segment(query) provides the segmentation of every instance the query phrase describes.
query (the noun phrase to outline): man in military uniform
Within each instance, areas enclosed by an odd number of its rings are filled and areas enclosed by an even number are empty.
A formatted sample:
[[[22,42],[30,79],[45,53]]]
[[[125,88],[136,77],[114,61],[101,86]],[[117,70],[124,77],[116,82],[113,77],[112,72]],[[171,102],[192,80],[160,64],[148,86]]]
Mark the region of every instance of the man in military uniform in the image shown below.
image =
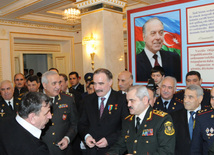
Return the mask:
[[[126,118],[122,130],[122,134],[120,138],[116,144],[110,149],[107,155],[111,155],[122,154],[127,150],[129,154],[147,155],[149,154],[172,155],[174,154],[175,140],[175,132],[172,121],[171,116],[166,113],[161,111],[155,110],[149,105],[149,95],[146,86],[133,86],[128,90],[127,97],[129,110],[131,115]]]
[[[194,84],[195,85],[197,85],[201,87],[202,81],[202,79],[200,73],[196,71],[191,71],[187,73],[186,78],[186,86]],[[203,99],[201,103],[202,109],[207,108],[210,106],[210,89],[201,88],[203,89]],[[184,94],[184,89],[180,90],[175,93],[175,99],[181,101],[183,104]]]
[[[29,76],[26,81],[26,85],[28,89],[29,92],[42,92],[42,91],[40,88],[39,90],[41,82],[40,81],[39,77],[36,75],[31,75],[33,76]]]
[[[214,110],[209,108],[209,109],[202,110],[198,112],[196,118],[195,123],[195,127],[193,133],[193,137],[191,147],[191,155],[208,155],[208,151],[214,141]],[[211,91],[211,99],[210,101],[213,106],[214,102],[213,104],[214,91],[214,86]]]
[[[60,79],[59,74],[53,71],[46,71],[42,76],[42,82],[44,89],[44,93],[46,94],[53,99],[53,103],[51,111],[52,113],[52,120],[47,124],[42,136],[43,141],[47,144],[49,149],[51,153],[51,155],[64,155],[71,154],[71,147],[70,142],[72,142],[75,137],[77,133],[77,112],[75,104],[73,99],[74,98],[69,95],[62,93],[60,93]]]
[[[156,101],[153,108],[156,109],[161,110],[165,112],[170,113],[184,108],[183,104],[174,98],[174,94],[176,90],[176,88],[177,82],[175,78],[170,76],[166,76],[168,77],[165,77],[161,84],[160,91],[160,96]]]
[[[17,99],[18,98],[20,94],[24,94],[24,93],[28,92],[28,90],[26,86],[25,85],[26,80],[25,79],[24,75],[21,73],[17,73],[14,77],[15,88],[14,91],[14,98]]]
[[[15,117],[16,115],[17,110],[18,112],[19,103],[17,102],[16,101],[13,96],[14,90],[12,82],[8,80],[5,80],[0,83],[0,90],[1,94],[0,99],[0,119],[7,117]]]

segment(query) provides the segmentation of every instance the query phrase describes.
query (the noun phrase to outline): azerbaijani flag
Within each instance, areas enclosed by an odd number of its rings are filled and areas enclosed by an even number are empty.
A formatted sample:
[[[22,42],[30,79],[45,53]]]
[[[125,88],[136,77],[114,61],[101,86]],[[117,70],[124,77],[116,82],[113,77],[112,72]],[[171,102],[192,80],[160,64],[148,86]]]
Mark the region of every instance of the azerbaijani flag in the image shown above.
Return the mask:
[[[181,54],[181,41],[180,28],[180,24],[179,20],[177,20],[165,17],[159,16],[149,16],[145,17],[135,18],[135,32],[136,50],[136,54],[139,54],[143,49],[145,45],[145,43],[143,40],[143,32],[142,27],[147,20],[151,18],[156,17],[160,19],[164,25],[164,42],[162,48],[162,49],[166,51],[177,52],[180,56]]]

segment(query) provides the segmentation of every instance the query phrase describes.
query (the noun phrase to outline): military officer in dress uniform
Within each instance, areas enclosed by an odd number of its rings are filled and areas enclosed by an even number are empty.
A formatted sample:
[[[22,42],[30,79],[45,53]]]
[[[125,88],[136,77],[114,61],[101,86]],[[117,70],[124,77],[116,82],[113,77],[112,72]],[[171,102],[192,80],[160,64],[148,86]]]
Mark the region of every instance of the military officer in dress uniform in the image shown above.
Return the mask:
[[[187,73],[186,78],[186,84],[187,86],[189,85],[193,85],[191,84],[197,85],[201,87],[202,81],[200,73],[196,71],[191,71]],[[210,105],[210,89],[201,88],[203,89],[204,96],[203,94],[203,99],[201,103],[202,109],[205,109],[209,107]],[[178,100],[183,103],[184,96],[184,92],[185,90],[184,89],[177,91],[175,94],[175,99]]]
[[[16,115],[17,110],[18,112],[19,103],[17,102],[16,101],[13,96],[14,92],[13,84],[12,82],[8,80],[5,80],[0,83],[0,90],[1,94],[0,99],[0,119],[7,117],[12,117],[10,116],[15,117]]]
[[[71,154],[71,147],[70,143],[72,142],[75,137],[77,133],[77,113],[76,106],[72,97],[71,96],[66,94],[60,93],[60,79],[59,74],[53,71],[46,71],[42,76],[42,82],[44,89],[44,93],[46,94],[53,99],[53,103],[51,111],[52,113],[52,120],[47,124],[42,136],[43,141],[47,144],[50,151],[51,155],[64,155]]]
[[[14,98],[17,99],[21,93],[22,95],[27,92],[28,92],[28,90],[26,86],[25,85],[26,80],[25,79],[24,75],[21,73],[17,73],[14,77],[15,88],[14,89]]]
[[[108,151],[107,155],[111,155],[122,154],[127,150],[129,155],[130,154],[147,155],[151,154],[170,155],[174,155],[175,141],[175,132],[172,121],[171,116],[166,113],[161,111],[155,110],[149,105],[149,95],[146,86],[133,86],[128,90],[127,97],[129,110],[131,115],[126,118],[122,130],[122,134],[117,143]]]
[[[208,155],[208,151],[211,146],[214,142],[214,112],[213,108],[209,108],[204,110],[199,111],[196,117],[195,123],[195,127],[193,132],[193,136],[191,148],[191,155]],[[214,88],[212,88],[211,93],[211,100],[210,98],[211,105],[214,105]]]
[[[177,82],[175,78],[170,76],[166,76],[168,77],[165,77],[161,84],[160,91],[160,96],[156,101],[153,108],[156,109],[161,110],[165,112],[170,113],[184,108],[183,104],[174,98],[174,94],[176,90],[176,88]]]

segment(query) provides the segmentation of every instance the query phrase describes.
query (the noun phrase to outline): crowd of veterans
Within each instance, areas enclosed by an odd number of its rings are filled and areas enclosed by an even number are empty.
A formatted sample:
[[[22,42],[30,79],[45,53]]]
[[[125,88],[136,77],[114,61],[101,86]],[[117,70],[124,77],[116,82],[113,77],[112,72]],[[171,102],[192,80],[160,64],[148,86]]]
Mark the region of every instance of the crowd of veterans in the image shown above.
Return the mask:
[[[46,155],[117,155],[133,154],[146,155],[151,154],[168,155],[172,154],[181,155],[206,155],[214,153],[214,113],[213,109],[214,105],[214,88],[210,89],[201,88],[202,79],[200,73],[196,71],[191,71],[186,74],[186,85],[185,89],[176,91],[177,80],[171,76],[166,76],[162,67],[158,66],[151,69],[151,76],[146,86],[138,85],[133,86],[133,77],[131,73],[127,71],[123,71],[117,75],[119,92],[112,89],[113,77],[112,73],[108,69],[102,68],[98,69],[93,73],[87,73],[84,78],[86,87],[79,82],[81,76],[76,72],[71,72],[68,76],[64,74],[58,73],[57,69],[53,68],[42,74],[41,81],[37,75],[32,75],[26,78],[23,74],[19,73],[14,76],[14,81],[4,80],[0,82],[0,154],[17,155],[31,154]]]

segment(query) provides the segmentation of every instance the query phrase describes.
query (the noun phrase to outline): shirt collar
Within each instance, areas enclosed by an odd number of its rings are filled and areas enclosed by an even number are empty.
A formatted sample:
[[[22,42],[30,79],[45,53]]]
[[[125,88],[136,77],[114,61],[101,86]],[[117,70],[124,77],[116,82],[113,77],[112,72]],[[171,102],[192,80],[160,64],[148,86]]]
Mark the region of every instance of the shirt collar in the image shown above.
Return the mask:
[[[155,54],[150,51],[145,47],[144,50],[146,54],[150,61],[150,59],[153,59],[153,55]],[[159,50],[156,54],[159,58],[160,56],[161,58]]]
[[[37,128],[22,118],[18,115],[16,117],[16,121],[24,128],[29,132],[35,137],[39,139],[40,139],[41,134],[41,130]]]
[[[101,98],[105,98],[105,101],[107,101],[110,95],[111,91],[111,88],[106,95],[102,97],[99,97],[99,100],[101,100]]]
[[[142,122],[144,118],[149,107],[149,105],[140,115],[136,115],[135,119],[136,118],[139,117],[141,121]]]
[[[72,88],[76,89],[79,85],[81,83],[78,83],[78,84],[72,87]]]

